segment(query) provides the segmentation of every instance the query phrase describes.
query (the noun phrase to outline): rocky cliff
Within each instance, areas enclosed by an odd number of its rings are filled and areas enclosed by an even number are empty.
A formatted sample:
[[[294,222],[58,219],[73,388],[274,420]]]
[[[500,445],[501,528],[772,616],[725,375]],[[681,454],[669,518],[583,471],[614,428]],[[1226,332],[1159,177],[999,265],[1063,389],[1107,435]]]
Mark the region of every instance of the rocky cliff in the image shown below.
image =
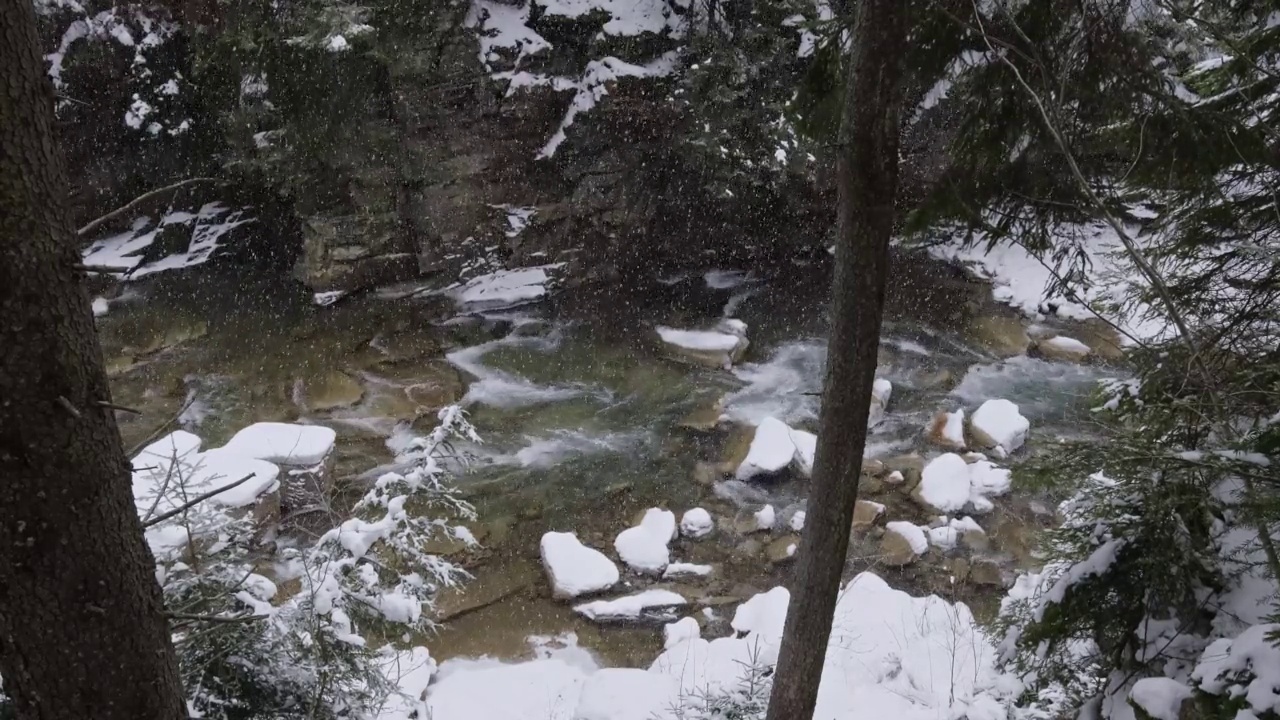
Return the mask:
[[[241,1],[173,12],[165,7],[41,0],[40,8],[69,156],[77,179],[77,209],[86,219],[152,187],[199,174],[230,180],[229,193],[272,217],[256,242],[295,259],[298,277],[317,291],[348,289],[496,263],[519,265],[570,261],[587,279],[704,260],[704,254],[787,255],[821,248],[830,220],[830,193],[824,190],[821,154],[796,131],[786,107],[814,49],[808,26],[825,18],[825,4],[799,0],[758,7],[746,17],[725,6],[681,0],[390,0],[358,6],[318,1],[289,5]]]

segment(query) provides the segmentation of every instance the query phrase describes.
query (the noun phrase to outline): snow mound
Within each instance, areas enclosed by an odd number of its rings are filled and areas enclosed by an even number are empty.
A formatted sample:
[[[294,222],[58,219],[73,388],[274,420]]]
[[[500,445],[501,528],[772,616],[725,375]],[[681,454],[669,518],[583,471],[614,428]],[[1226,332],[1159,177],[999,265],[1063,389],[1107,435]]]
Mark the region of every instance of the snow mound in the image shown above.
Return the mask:
[[[1004,457],[1020,448],[1024,443],[1030,427],[1029,420],[1020,414],[1018,406],[1010,401],[1002,399],[992,399],[985,402],[972,414],[971,425],[975,441],[980,445],[992,449],[998,457]]]
[[[701,629],[696,619],[692,617],[687,617],[664,626],[664,648],[669,648],[679,643],[700,638]]]
[[[582,690],[580,699],[572,716],[573,720],[653,720],[670,716],[655,716],[652,707],[673,707],[678,704],[678,683],[671,677],[631,668],[608,668],[597,671],[588,678]]]
[[[603,622],[637,620],[647,610],[675,607],[688,603],[684,597],[670,590],[658,589],[650,589],[631,595],[609,600],[599,600],[575,606],[574,610],[592,620]]]
[[[656,508],[649,508],[638,526],[626,529],[615,538],[615,548],[623,562],[637,572],[652,574],[660,574],[669,562],[669,552],[668,543],[677,536],[676,523],[674,513]]]
[[[573,533],[548,532],[541,538],[540,547],[542,560],[552,586],[554,597],[564,599],[605,590],[617,583],[619,579],[618,569],[610,559],[598,551],[583,545]]]
[[[938,527],[929,529],[927,533],[928,544],[941,550],[949,550],[955,548],[958,543],[959,535],[957,529],[948,525]]]
[[[335,430],[323,426],[270,422],[260,422],[248,426],[235,434],[223,448],[249,457],[285,465],[314,465],[324,461],[335,445],[336,435]]]
[[[681,520],[680,527],[681,533],[690,538],[701,538],[711,533],[714,528],[714,522],[709,512],[701,507],[697,507],[686,511]]]
[[[963,450],[966,446],[964,431],[965,411],[961,409],[954,412],[941,411],[933,417],[926,427],[926,436],[928,440],[941,447],[952,450]]]

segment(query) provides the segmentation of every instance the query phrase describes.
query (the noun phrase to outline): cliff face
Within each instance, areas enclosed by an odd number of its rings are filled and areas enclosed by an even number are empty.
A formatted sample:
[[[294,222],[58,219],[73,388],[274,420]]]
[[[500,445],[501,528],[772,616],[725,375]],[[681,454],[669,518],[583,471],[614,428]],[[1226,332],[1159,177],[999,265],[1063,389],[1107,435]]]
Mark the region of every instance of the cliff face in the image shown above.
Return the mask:
[[[273,215],[260,242],[297,255],[297,276],[317,291],[349,289],[499,262],[510,265],[571,262],[575,277],[606,277],[635,268],[699,263],[708,252],[759,256],[821,247],[829,220],[830,196],[822,191],[822,162],[793,129],[784,108],[804,70],[814,38],[803,28],[822,8],[804,0],[735,15],[740,0],[704,16],[705,4],[678,0],[389,0],[360,6],[306,2],[283,11],[271,3],[238,2],[176,17],[162,8],[103,4],[96,8],[57,0],[40,5],[54,78],[66,98],[59,108],[82,216],[89,217],[150,188],[197,174],[227,178],[234,199]]]

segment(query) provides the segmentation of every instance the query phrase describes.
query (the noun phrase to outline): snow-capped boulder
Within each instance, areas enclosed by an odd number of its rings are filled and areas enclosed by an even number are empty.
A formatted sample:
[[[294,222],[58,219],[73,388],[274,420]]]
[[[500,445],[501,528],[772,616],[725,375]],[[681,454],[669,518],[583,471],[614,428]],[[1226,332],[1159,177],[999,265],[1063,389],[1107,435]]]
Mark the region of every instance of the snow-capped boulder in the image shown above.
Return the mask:
[[[954,412],[940,411],[934,416],[926,427],[926,438],[930,443],[948,450],[964,450],[966,446],[964,434],[964,425],[965,413],[963,409]]]
[[[661,574],[670,561],[668,543],[677,536],[677,528],[674,513],[656,508],[649,508],[638,525],[625,530],[617,536],[614,544],[620,558],[634,571],[646,574]]]
[[[814,434],[792,428],[774,417],[765,417],[757,427],[746,456],[737,467],[736,479],[745,480],[776,475],[790,467],[805,478],[811,476],[817,439]]]
[[[1074,338],[1060,335],[1039,341],[1033,346],[1034,353],[1048,360],[1082,363],[1087,362],[1092,354],[1092,349],[1084,343]]]
[[[1021,447],[1025,442],[1031,423],[1020,413],[1017,405],[1005,399],[992,399],[985,402],[973,413],[970,425],[971,433],[976,445],[989,449],[999,458],[1006,457]]]
[[[543,535],[540,545],[541,557],[553,590],[553,596],[559,599],[567,599],[607,590],[618,582],[620,576],[616,565],[603,553],[583,545],[573,533],[549,532]]]
[[[246,456],[282,465],[309,466],[323,462],[334,448],[336,437],[335,430],[323,426],[273,422],[260,422],[249,425],[238,432],[225,444],[224,449]]]
[[[747,327],[744,322],[732,318],[723,320],[712,329],[708,330],[681,329],[658,325],[656,331],[668,355],[677,360],[693,364],[717,368],[728,369],[743,356],[749,344],[746,337]]]
[[[681,519],[680,530],[684,536],[695,539],[704,537],[712,532],[714,528],[714,522],[709,512],[701,507],[697,507],[686,511]]]
[[[600,622],[638,621],[644,614],[658,610],[673,608],[687,604],[686,598],[670,590],[658,589],[650,589],[638,593],[610,600],[599,600],[574,606],[574,610],[588,618]]]
[[[925,531],[913,523],[901,521],[887,523],[881,543],[881,554],[880,561],[888,566],[899,567],[913,563],[928,550],[929,544]]]

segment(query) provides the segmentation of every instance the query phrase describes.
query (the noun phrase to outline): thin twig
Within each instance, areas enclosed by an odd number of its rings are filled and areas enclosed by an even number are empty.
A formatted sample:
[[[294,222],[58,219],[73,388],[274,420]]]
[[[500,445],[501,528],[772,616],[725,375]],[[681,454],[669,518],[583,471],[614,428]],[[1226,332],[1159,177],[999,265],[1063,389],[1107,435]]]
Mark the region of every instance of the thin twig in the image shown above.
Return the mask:
[[[182,513],[207,499],[245,483],[256,476],[256,473],[251,473],[241,479],[229,484],[215,489],[195,497],[178,507],[161,514],[143,523],[144,529],[149,528],[172,517]]]
[[[80,410],[73,405],[65,396],[59,396],[56,401],[59,406],[72,416],[78,419],[82,417]]]
[[[180,620],[201,622],[222,623],[237,623],[246,622],[264,619],[269,616],[250,613],[230,616],[192,614],[172,612],[166,612],[165,617],[171,620]]]
[[[101,400],[96,403],[101,407],[136,415],[143,415],[142,411],[129,407],[120,405],[107,401],[101,401]]]
[[[77,231],[77,235],[82,237],[91,233],[106,223],[134,209],[145,202],[165,193],[171,192],[193,184],[206,183],[220,183],[224,182],[214,178],[204,177],[198,177],[185,180],[152,190],[139,196],[119,208],[97,218],[82,227]]]
[[[159,437],[166,429],[179,420],[180,416],[194,403],[195,399],[194,392],[172,417],[165,422],[159,425],[144,439],[132,447],[127,453],[127,457],[133,457],[144,448]]]

